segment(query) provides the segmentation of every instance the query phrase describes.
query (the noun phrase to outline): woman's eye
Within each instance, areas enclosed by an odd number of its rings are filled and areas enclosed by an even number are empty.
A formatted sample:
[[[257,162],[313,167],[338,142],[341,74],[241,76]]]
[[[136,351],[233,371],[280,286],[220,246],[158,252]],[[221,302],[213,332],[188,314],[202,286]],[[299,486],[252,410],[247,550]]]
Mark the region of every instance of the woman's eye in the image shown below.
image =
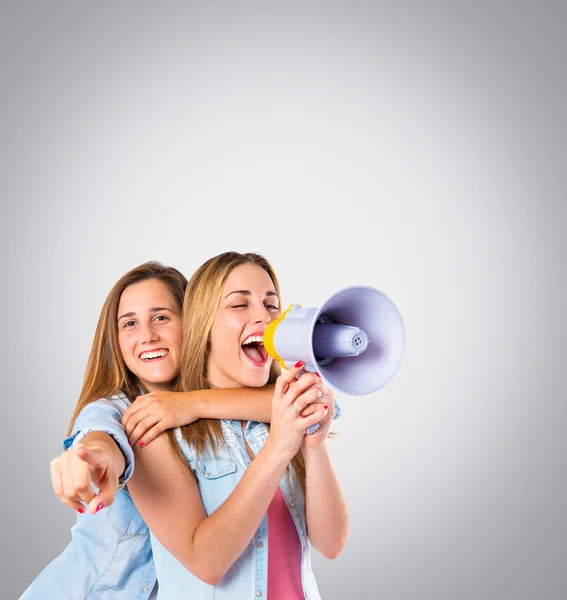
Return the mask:
[[[168,317],[164,315],[157,315],[155,318],[155,320],[162,321],[167,321],[168,319]]]
[[[127,321],[129,322],[125,322],[123,326],[125,327],[123,328],[129,328],[135,325],[135,321]]]
[[[279,311],[279,307],[278,307],[274,305],[267,305],[267,308],[270,310],[275,311]]]
[[[248,306],[245,304],[242,304],[238,305],[233,305],[232,308],[242,308]]]

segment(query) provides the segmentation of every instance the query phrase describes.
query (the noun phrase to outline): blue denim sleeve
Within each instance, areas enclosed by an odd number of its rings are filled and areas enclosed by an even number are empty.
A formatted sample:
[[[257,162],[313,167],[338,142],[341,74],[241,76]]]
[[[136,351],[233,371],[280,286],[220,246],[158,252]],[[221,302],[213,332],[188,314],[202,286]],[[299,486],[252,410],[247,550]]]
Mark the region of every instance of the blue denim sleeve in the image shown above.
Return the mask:
[[[335,398],[334,406],[335,408],[335,413],[333,419],[333,420],[337,419],[341,416],[342,412],[341,408],[340,408],[339,404]]]
[[[121,421],[122,417],[127,405],[124,400],[116,400],[102,399],[91,403],[84,407],[75,420],[71,435],[64,440],[63,444],[64,450],[77,446],[87,434],[96,431],[102,432],[111,436],[125,457],[125,469],[119,481],[119,489],[122,489],[132,475],[134,468],[134,455]]]

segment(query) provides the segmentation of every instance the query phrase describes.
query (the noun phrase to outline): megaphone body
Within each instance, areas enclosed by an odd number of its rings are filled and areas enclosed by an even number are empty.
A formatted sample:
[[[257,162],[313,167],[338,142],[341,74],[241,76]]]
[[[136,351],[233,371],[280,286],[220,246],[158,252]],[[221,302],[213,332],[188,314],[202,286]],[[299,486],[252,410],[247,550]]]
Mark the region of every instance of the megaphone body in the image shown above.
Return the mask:
[[[286,368],[301,360],[305,363],[305,370],[319,373],[329,387],[349,395],[360,395],[372,393],[382,387],[393,377],[401,362],[405,346],[405,331],[400,313],[388,297],[374,288],[363,286],[353,286],[341,290],[332,295],[323,305],[317,308],[303,308],[299,305],[291,305],[280,318],[269,324],[264,333],[264,347],[271,356]]]

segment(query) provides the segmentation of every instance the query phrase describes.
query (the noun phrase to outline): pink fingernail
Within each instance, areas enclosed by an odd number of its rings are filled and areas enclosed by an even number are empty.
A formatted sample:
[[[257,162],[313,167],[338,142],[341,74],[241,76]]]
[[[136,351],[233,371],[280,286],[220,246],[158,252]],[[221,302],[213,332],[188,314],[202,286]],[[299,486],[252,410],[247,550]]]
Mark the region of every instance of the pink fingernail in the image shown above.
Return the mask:
[[[144,446],[144,442],[142,441],[141,441],[137,444],[141,447]]]
[[[103,505],[101,502],[97,507],[95,512],[96,512],[100,511],[103,507]]]
[[[84,509],[80,508],[81,509],[77,509],[80,514],[83,514],[84,513]]]
[[[317,372],[315,372],[315,375],[320,378],[321,378],[321,375]]]
[[[328,410],[329,408],[328,404],[327,406],[326,404],[324,407],[325,410]]]
[[[303,361],[298,361],[295,365],[296,368],[298,368],[304,365]]]

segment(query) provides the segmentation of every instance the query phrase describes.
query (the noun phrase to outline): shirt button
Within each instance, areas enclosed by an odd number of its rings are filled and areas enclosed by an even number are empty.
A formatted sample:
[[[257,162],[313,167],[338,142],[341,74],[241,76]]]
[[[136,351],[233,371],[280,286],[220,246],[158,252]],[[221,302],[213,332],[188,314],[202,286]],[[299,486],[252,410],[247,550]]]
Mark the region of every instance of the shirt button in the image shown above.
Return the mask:
[[[262,598],[262,593],[259,591],[256,592],[256,597],[260,598],[261,596]]]
[[[257,546],[258,548],[262,548],[263,546],[262,542],[257,542]]]
[[[295,502],[291,502],[289,506],[292,508],[293,508],[297,505],[296,504]]]
[[[144,586],[143,591],[146,593],[149,591],[147,586]]]

